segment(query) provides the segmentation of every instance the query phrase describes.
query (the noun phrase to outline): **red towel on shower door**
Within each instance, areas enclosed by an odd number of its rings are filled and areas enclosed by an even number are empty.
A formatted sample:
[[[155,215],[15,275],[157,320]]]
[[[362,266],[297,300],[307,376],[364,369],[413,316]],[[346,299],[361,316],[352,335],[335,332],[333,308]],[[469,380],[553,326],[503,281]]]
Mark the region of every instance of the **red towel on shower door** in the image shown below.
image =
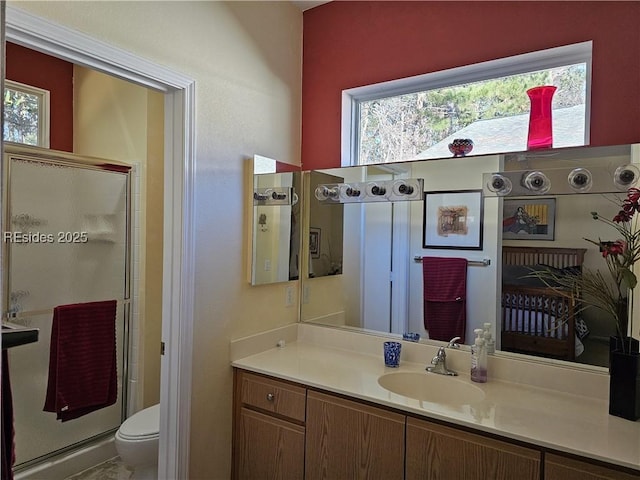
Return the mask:
[[[54,310],[50,350],[49,376],[44,411],[55,412],[58,420],[65,421],[74,419],[115,403],[117,398],[116,345],[115,324],[116,320],[116,300],[57,306]]]
[[[461,338],[460,343],[464,343],[465,339],[466,319],[466,292],[467,260],[463,258],[423,257],[424,319],[424,325],[429,334],[430,339],[448,341],[457,336]]]

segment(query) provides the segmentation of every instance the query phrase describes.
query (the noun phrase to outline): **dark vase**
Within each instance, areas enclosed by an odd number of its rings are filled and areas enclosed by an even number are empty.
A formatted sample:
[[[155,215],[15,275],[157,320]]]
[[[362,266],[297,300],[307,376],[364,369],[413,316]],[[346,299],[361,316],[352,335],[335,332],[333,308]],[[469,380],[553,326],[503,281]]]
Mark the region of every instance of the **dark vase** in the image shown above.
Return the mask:
[[[630,420],[635,421],[640,418],[640,355],[636,349],[634,352],[623,352],[619,350],[612,351],[610,355],[610,364],[609,368],[610,374],[609,414]]]

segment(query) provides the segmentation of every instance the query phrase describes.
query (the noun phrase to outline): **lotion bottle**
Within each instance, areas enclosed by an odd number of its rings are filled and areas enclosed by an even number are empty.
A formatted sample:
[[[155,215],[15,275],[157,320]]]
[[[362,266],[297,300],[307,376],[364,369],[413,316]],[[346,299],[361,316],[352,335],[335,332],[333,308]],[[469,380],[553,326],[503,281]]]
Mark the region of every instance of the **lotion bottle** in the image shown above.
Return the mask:
[[[491,355],[495,353],[495,342],[492,337],[491,330],[491,323],[484,323],[483,337],[487,355]]]
[[[486,348],[484,344],[484,340],[482,337],[483,329],[475,329],[474,332],[476,335],[474,345],[471,346],[471,380],[480,383],[485,383],[487,380],[487,357]]]

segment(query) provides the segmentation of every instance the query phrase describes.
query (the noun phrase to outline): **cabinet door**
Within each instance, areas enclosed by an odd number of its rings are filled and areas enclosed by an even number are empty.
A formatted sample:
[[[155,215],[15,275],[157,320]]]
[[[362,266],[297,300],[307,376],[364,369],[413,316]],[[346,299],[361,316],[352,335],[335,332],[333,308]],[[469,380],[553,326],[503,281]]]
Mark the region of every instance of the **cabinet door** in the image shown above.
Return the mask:
[[[544,480],[628,480],[640,478],[640,472],[633,474],[615,470],[602,466],[590,464],[582,461],[551,454],[547,454],[545,458],[545,469]]]
[[[541,455],[538,451],[479,435],[409,417],[407,421],[406,450],[406,479],[484,480],[488,479],[497,480],[540,480],[540,471]]]
[[[324,479],[333,480],[381,479],[390,480],[403,478],[404,462],[404,448],[405,416],[374,407],[316,392],[308,392],[307,401],[305,475],[306,480]]]
[[[235,457],[235,477],[240,480],[247,479],[271,479],[294,480],[303,478],[304,468],[304,427],[297,425],[244,408],[242,408],[239,417],[239,424],[236,431],[237,437]]]

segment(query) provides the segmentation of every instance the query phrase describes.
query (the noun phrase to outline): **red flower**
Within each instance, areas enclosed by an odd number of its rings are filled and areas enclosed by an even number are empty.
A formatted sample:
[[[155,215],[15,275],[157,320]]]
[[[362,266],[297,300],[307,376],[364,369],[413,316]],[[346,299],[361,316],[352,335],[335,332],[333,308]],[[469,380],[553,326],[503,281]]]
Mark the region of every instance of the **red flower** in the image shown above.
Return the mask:
[[[626,222],[630,221],[632,217],[635,212],[640,212],[640,189],[633,187],[628,190],[627,198],[623,201],[622,205],[622,209],[619,214],[614,217],[613,221],[617,223]]]
[[[633,216],[634,211],[633,210],[629,211],[626,210],[624,204],[623,206],[623,210],[620,210],[618,214],[614,216],[613,221],[617,223],[627,222],[631,220]]]
[[[625,253],[626,247],[626,242],[620,240],[612,242],[601,242],[601,248],[602,256],[606,258],[609,255],[621,255]]]

